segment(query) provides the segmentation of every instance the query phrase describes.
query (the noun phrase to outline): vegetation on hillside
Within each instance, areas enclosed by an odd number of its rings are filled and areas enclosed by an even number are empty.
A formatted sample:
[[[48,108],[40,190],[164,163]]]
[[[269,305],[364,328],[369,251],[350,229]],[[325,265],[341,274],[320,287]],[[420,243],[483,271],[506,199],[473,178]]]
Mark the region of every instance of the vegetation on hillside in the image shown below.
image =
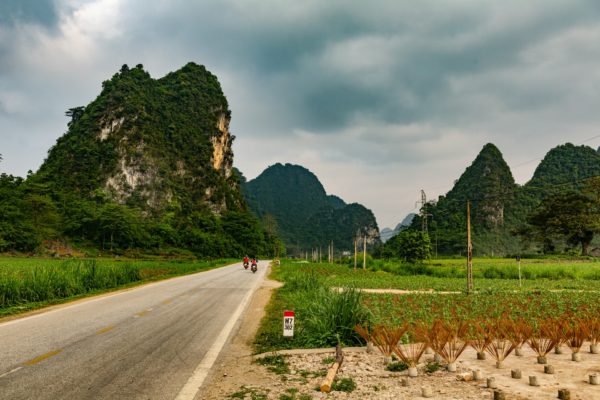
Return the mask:
[[[466,251],[467,201],[470,205],[473,252],[479,255],[511,255],[532,252],[546,252],[579,251],[586,255],[594,234],[600,230],[596,216],[599,208],[597,196],[593,194],[594,177],[600,176],[600,154],[587,146],[575,146],[569,143],[550,150],[537,168],[531,181],[523,186],[516,185],[509,168],[498,149],[492,144],[485,145],[477,157],[456,182],[452,190],[437,200],[426,204],[421,213],[427,215],[429,232],[434,252],[441,255],[464,255]],[[410,225],[413,230],[421,230],[421,216],[417,216]]]
[[[369,239],[369,247],[379,242],[377,225],[373,212],[359,204],[347,204],[337,196],[328,196],[319,180],[312,172],[301,166],[288,164],[283,165],[278,163],[269,167],[254,180],[243,183],[242,187],[249,207],[260,217],[271,215],[276,221],[279,235],[285,243],[288,253],[296,255],[303,254],[303,250],[328,246],[332,241],[335,249],[351,249],[354,238],[366,235]]]
[[[274,232],[265,232],[259,220],[246,207],[236,175],[229,172],[232,161],[231,143],[234,137],[223,131],[231,117],[227,102],[216,77],[202,66],[191,63],[155,81],[140,65],[130,69],[126,64],[109,80],[103,82],[101,94],[87,106],[70,108],[66,114],[71,118],[67,131],[49,151],[47,158],[38,171],[23,179],[3,174],[0,178],[0,251],[34,252],[48,246],[49,242],[106,252],[121,252],[132,249],[148,252],[168,253],[182,249],[188,250],[203,258],[273,254],[277,240]],[[214,160],[215,143],[222,142],[220,167]]]

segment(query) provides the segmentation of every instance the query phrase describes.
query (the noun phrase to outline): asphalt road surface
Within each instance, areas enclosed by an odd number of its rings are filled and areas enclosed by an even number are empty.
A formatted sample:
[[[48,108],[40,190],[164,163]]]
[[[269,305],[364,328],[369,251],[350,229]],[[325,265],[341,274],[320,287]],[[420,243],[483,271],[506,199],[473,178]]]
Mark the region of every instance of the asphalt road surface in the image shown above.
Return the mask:
[[[267,261],[260,261],[257,274],[245,269],[239,264],[150,284],[133,289],[74,303],[47,312],[0,324],[0,399],[170,399],[185,400],[193,398],[239,316],[244,310],[252,294],[264,277]]]

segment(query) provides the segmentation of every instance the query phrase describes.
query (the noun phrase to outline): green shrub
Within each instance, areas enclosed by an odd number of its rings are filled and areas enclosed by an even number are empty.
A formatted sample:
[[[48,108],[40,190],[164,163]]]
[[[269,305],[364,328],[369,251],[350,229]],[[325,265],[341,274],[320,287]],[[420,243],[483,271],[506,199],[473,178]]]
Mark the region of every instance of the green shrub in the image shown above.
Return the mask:
[[[439,363],[435,362],[428,362],[425,366],[425,371],[428,373],[432,373],[438,371],[441,367],[441,365]]]
[[[279,375],[286,374],[290,372],[289,367],[286,356],[278,354],[274,354],[272,355],[268,355],[263,357],[256,360],[255,363],[261,365],[266,366],[268,370]]]
[[[341,378],[343,379],[335,380],[331,386],[331,390],[336,391],[341,391],[349,393],[355,390],[357,386],[356,385],[352,378]]]
[[[395,361],[397,362],[392,362],[388,364],[385,368],[387,370],[393,372],[400,372],[408,369],[408,365],[406,363],[399,361]]]

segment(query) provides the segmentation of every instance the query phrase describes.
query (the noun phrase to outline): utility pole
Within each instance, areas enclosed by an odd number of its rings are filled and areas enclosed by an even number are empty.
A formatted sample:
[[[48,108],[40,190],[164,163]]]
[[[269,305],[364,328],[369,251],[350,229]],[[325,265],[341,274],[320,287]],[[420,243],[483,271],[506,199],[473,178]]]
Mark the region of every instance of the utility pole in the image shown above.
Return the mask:
[[[366,270],[366,234],[364,237],[363,260],[363,270]]]
[[[421,190],[421,211],[422,231],[424,233],[428,233],[427,221],[427,217],[426,202],[427,204],[426,195],[424,191],[425,190]]]
[[[333,241],[331,241],[331,262],[334,263],[334,248]]]
[[[471,236],[470,213],[470,203],[471,202],[467,201],[467,294],[471,294],[473,290],[472,264],[472,249]]]
[[[354,269],[356,272],[357,266],[357,239],[355,236],[354,243]]]

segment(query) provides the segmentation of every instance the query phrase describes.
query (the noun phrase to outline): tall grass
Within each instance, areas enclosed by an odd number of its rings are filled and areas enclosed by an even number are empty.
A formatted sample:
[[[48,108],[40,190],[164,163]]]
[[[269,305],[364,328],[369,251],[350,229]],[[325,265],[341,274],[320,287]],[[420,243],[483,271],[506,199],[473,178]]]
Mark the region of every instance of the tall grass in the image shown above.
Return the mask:
[[[102,260],[75,260],[59,261],[28,259],[13,259],[5,258],[0,260],[0,310],[29,303],[51,302],[56,300],[98,291],[116,288],[121,286],[162,277],[193,272],[225,264],[224,260],[198,263],[192,262],[179,263],[175,262],[126,262]]]
[[[304,343],[309,347],[320,347],[333,346],[340,342],[345,345],[354,345],[362,343],[360,336],[354,329],[355,325],[364,324],[369,320],[369,313],[363,304],[361,292],[354,288],[345,288],[341,291],[337,291],[326,288],[322,288],[311,293],[310,300],[306,305],[305,318],[303,322],[306,332]]]
[[[340,291],[329,288],[322,271],[312,266],[298,266],[283,262],[280,267],[274,267],[274,274],[285,283],[283,287],[277,290],[267,308],[265,317],[261,323],[254,345],[257,352],[265,352],[273,349],[290,348],[309,348],[333,346],[340,342],[345,345],[361,344],[361,339],[354,329],[357,324],[366,324],[370,318],[370,314],[363,304],[363,294],[359,290],[349,287]],[[296,314],[295,333],[292,339],[282,337],[282,316],[284,310],[294,310]]]

